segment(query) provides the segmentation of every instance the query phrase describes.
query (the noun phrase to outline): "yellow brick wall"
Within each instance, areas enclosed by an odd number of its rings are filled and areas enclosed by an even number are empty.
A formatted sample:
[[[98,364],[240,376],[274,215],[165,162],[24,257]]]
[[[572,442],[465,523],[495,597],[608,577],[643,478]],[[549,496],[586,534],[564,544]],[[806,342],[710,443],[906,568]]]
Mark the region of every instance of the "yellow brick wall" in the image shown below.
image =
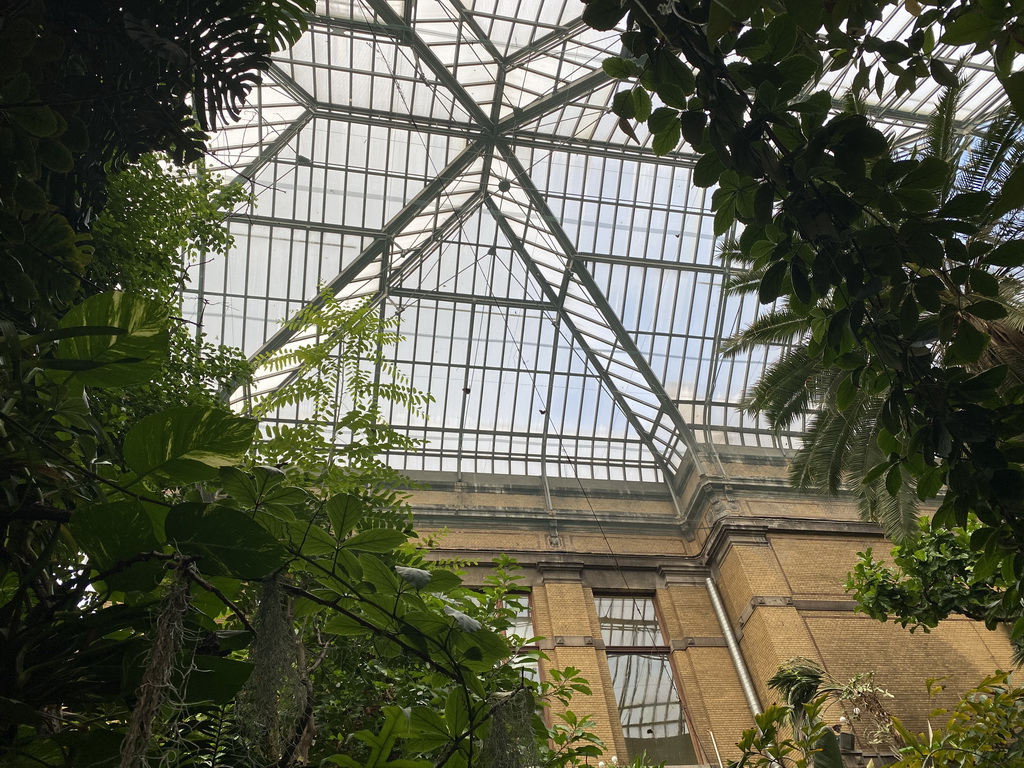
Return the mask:
[[[656,536],[639,523],[634,534],[622,535],[623,526],[603,531],[564,526],[556,545],[543,522],[534,531],[496,513],[489,529],[451,525],[435,555],[444,558],[445,550],[486,553],[505,551],[539,565],[529,571],[536,633],[544,637],[602,637],[589,583],[616,589],[618,566],[607,557],[610,553],[629,559],[630,583],[643,583],[647,594],[654,593],[666,639],[673,647],[670,658],[700,759],[715,762],[709,731],[714,733],[725,761],[738,757],[734,744],[753,722],[727,647],[720,646],[722,633],[700,575],[685,583],[666,582],[667,576],[703,566],[714,575],[762,704],[769,705],[777,698],[764,683],[786,659],[801,655],[817,660],[839,681],[873,670],[877,683],[895,694],[888,704],[911,728],[920,729],[934,706],[946,705],[993,670],[1010,667],[1010,650],[1005,635],[965,620],[948,621],[930,634],[912,633],[895,625],[876,622],[852,611],[852,601],[841,587],[859,552],[871,546],[883,554],[890,546],[858,522],[852,504],[795,496],[777,490],[759,497],[728,492],[712,513],[711,505],[696,511],[698,522],[692,541],[664,526]],[[572,706],[578,714],[594,716],[596,733],[607,743],[606,756],[626,756],[605,652],[599,648],[562,645],[550,650],[550,667],[576,666],[592,685],[593,697],[577,697]],[[413,502],[438,507],[458,508],[503,510],[519,506],[534,513],[543,506],[543,496],[524,494],[418,493]],[[610,496],[591,500],[598,512],[652,517],[664,524],[670,505],[645,500],[634,503]],[[936,700],[927,699],[925,678],[948,675],[947,690]],[[571,571],[545,569],[544,562],[562,560],[586,563],[578,582]],[[566,496],[552,500],[555,509],[592,511],[585,499]],[[777,519],[791,517],[799,530],[783,531]],[[750,606],[757,596],[767,596],[773,604]],[[779,467],[764,469],[766,478],[778,475]],[[698,482],[691,476],[686,493],[694,492]],[[702,638],[699,644],[686,646],[686,637]],[[724,528],[735,530],[715,541]],[[824,601],[809,607],[800,601]],[[853,727],[863,737],[863,723]],[[744,464],[748,476],[757,469]],[[774,521],[760,526],[756,518]]]
[[[626,756],[625,744],[619,723],[613,687],[604,651],[593,647],[575,647],[558,646],[546,652],[549,658],[548,666],[560,669],[575,667],[588,682],[592,692],[590,697],[576,695],[571,704],[571,710],[580,717],[588,715],[594,718],[593,732],[606,744],[606,755]],[[578,583],[556,583],[543,584],[533,590],[531,601],[535,629],[539,635],[551,639],[560,636],[601,638],[600,627],[591,590]],[[551,702],[551,714],[565,710],[556,702]]]

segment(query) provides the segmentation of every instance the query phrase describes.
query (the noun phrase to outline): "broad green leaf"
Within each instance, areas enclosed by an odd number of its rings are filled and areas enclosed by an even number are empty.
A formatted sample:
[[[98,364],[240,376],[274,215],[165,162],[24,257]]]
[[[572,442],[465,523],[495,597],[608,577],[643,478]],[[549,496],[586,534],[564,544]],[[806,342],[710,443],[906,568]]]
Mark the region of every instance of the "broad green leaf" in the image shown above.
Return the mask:
[[[1019,71],[999,78],[1013,107],[1018,116],[1024,115],[1024,71]]]
[[[330,521],[336,536],[341,539],[347,536],[365,516],[368,511],[365,501],[356,496],[349,494],[339,494],[334,496],[325,503],[323,508]]]
[[[417,589],[425,588],[432,579],[432,572],[422,569],[396,565],[395,570],[401,578]]]
[[[324,623],[323,630],[328,633],[336,635],[357,637],[362,636],[369,636],[373,634],[373,629],[365,624],[347,615],[339,613],[335,613]]]
[[[616,0],[585,0],[586,4],[582,17],[585,23],[596,30],[605,31],[614,29],[627,12],[627,8]]]
[[[137,500],[128,500],[78,509],[73,514],[69,529],[81,549],[88,555],[91,567],[100,572],[106,571],[140,554],[159,550],[163,545],[157,540],[151,520]],[[155,588],[163,576],[164,564],[161,560],[136,563],[106,578],[106,583],[114,590],[147,592]]]
[[[228,576],[243,579],[257,579],[265,577],[285,564],[289,554],[270,533],[242,512],[227,507],[197,503],[188,503],[174,507],[167,516],[165,526],[168,539],[181,553],[197,558],[197,565],[203,573]]]
[[[410,749],[417,749],[421,751],[428,751],[448,743],[451,738],[445,726],[444,720],[433,708],[425,706],[417,706],[412,708],[410,721],[411,731],[411,739],[416,740],[407,743]]]
[[[467,704],[465,691],[454,687],[449,693],[445,706],[445,719],[449,735],[458,736],[466,732],[470,725],[470,710]]]
[[[50,107],[29,105],[8,108],[6,111],[10,118],[29,133],[36,137],[47,137],[53,135],[57,130],[58,124],[56,115]]]
[[[668,154],[676,149],[679,143],[681,136],[680,120],[674,118],[672,124],[665,130],[656,134],[652,144],[652,148],[656,155],[661,156]]]
[[[184,691],[183,702],[190,703],[206,702],[218,705],[229,704],[244,685],[254,670],[253,664],[229,658],[196,654],[188,658],[190,669]]]
[[[768,304],[772,302],[781,295],[783,283],[788,270],[788,265],[783,259],[772,263],[765,272],[761,280],[758,292],[758,296],[760,304]]]
[[[897,463],[890,468],[886,474],[885,484],[887,492],[893,497],[897,496],[902,485],[902,471],[900,465]]]
[[[969,322],[965,320],[960,323],[952,342],[947,352],[945,360],[946,364],[955,365],[970,364],[976,362],[989,342],[989,336],[976,328]]]
[[[631,77],[639,77],[642,72],[641,68],[635,61],[619,57],[611,57],[602,61],[602,68],[606,74],[615,79],[627,79]]]
[[[239,462],[251,445],[257,424],[255,420],[235,416],[218,409],[198,406],[187,406],[174,408],[143,418],[128,433],[124,442],[124,457],[129,467],[140,477],[156,476],[174,483],[183,484],[211,479],[217,475],[219,468]]]
[[[1011,240],[1001,244],[988,253],[983,259],[984,263],[994,266],[1003,267],[1016,267],[1024,265],[1024,240]]]
[[[58,360],[87,362],[97,365],[75,373],[73,377],[84,385],[102,387],[120,387],[136,385],[152,380],[160,370],[168,350],[168,319],[165,307],[158,302],[120,292],[113,292],[92,296],[72,308],[61,320],[60,328],[68,332],[77,327],[88,328],[103,326],[121,329],[117,334],[98,334],[91,332],[65,338],[59,344],[56,354]]]
[[[956,46],[972,44],[987,44],[992,38],[991,34],[995,24],[994,20],[981,11],[971,11],[960,16],[947,26],[939,39],[940,43]]]

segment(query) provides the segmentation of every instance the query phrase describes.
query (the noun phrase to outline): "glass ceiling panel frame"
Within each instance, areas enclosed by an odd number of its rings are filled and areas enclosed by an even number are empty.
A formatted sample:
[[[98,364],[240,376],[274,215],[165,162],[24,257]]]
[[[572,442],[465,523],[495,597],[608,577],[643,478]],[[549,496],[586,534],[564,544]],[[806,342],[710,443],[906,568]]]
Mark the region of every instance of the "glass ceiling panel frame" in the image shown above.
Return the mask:
[[[728,269],[705,256],[651,244],[650,228],[682,219],[681,238],[694,221],[700,238],[708,191],[693,198],[669,190],[662,204],[634,189],[604,190],[610,168],[646,164],[664,174],[689,172],[695,160],[683,151],[656,159],[645,136],[641,146],[628,144],[607,107],[619,86],[600,70],[601,58],[617,53],[616,33],[594,33],[563,4],[513,0],[430,0],[421,4],[391,0],[321,0],[305,45],[279,57],[258,94],[255,118],[218,136],[219,158],[262,197],[274,196],[278,178],[265,170],[289,156],[297,174],[303,166],[328,171],[322,156],[303,157],[307,134],[324,121],[363,125],[404,135],[437,135],[461,140],[463,147],[434,173],[386,224],[295,220],[279,212],[249,211],[232,215],[230,224],[282,238],[305,229],[318,237],[361,238],[364,245],[323,287],[340,300],[372,296],[389,311],[416,301],[445,303],[469,312],[542,313],[555,327],[548,368],[533,371],[532,386],[545,392],[545,417],[543,428],[513,426],[498,434],[482,428],[465,411],[457,426],[407,423],[408,430],[442,436],[458,432],[458,451],[428,446],[413,463],[436,465],[525,466],[532,472],[564,472],[567,445],[590,446],[579,459],[595,477],[629,455],[645,478],[653,471],[671,484],[684,456],[703,441],[777,446],[800,433],[772,434],[737,407],[744,387],[781,349],[720,360],[721,340],[761,311],[749,298],[724,295]],[[473,248],[457,233],[483,209],[534,282],[528,298],[426,289],[414,284],[424,265],[451,247]],[[584,246],[568,220],[591,204],[565,187],[571,174],[591,172],[568,169],[562,182],[551,176],[550,163],[558,157],[595,158],[597,197],[626,229]],[[870,100],[875,118],[903,144],[919,136],[935,93],[921,92]],[[338,88],[320,95],[308,85],[326,77],[393,79],[398,64],[408,70],[401,80],[403,93],[380,102],[338,98]],[[967,134],[999,106],[988,99],[992,72],[970,59],[963,66],[987,76],[974,78],[958,130]],[[566,398],[566,355],[578,357],[587,371],[578,381],[601,388],[600,404],[552,402],[556,391]],[[659,308],[657,322],[644,319],[643,295],[655,291],[651,305],[668,306],[661,294],[669,286],[691,286],[689,312]],[[253,357],[310,340],[283,326],[265,334]],[[185,297],[200,318],[207,295],[259,305],[259,295],[221,293],[203,283]],[[372,50],[365,70],[331,58],[345,36]],[[258,376],[258,392],[286,383],[293,372]],[[855,71],[848,67],[821,85],[838,94]],[[671,366],[707,366],[684,393],[685,376]],[[522,382],[529,371],[521,364],[500,370]],[[568,418],[566,409],[597,408],[588,418]],[[610,422],[629,425],[625,438],[614,436]],[[698,293],[683,275],[708,281]],[[469,362],[448,361],[453,371],[470,371]],[[897,15],[883,23],[897,28],[908,22]],[[286,316],[295,316],[294,299],[289,292]],[[322,184],[323,206],[328,205],[329,183]],[[281,318],[262,318],[265,329]],[[312,74],[295,78],[296,66]],[[282,304],[265,296],[266,308]],[[626,237],[625,251],[613,242]],[[619,293],[638,291],[629,301]],[[225,302],[222,329],[230,313]],[[446,360],[428,364],[442,370]]]

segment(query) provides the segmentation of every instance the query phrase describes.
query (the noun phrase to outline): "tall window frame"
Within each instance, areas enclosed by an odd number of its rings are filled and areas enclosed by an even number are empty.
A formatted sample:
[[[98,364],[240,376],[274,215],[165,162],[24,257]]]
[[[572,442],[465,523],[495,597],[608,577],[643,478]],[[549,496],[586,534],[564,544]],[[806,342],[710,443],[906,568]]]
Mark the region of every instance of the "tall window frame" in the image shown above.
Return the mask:
[[[654,595],[616,594],[599,594],[594,597],[620,721],[630,762],[643,752],[647,754],[649,764],[665,763],[671,766],[695,765],[699,762],[689,722],[671,660],[671,647],[666,643]]]

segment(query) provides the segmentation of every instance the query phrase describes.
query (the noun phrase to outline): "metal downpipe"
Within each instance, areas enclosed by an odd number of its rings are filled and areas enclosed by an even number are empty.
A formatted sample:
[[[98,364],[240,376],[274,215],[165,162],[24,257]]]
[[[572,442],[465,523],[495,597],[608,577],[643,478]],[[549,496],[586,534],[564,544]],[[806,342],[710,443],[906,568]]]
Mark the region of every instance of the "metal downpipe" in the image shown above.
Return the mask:
[[[762,709],[751,678],[731,626],[715,582],[712,577],[708,576],[705,581],[708,592],[741,684],[742,689],[752,714],[756,717],[761,714]]]

